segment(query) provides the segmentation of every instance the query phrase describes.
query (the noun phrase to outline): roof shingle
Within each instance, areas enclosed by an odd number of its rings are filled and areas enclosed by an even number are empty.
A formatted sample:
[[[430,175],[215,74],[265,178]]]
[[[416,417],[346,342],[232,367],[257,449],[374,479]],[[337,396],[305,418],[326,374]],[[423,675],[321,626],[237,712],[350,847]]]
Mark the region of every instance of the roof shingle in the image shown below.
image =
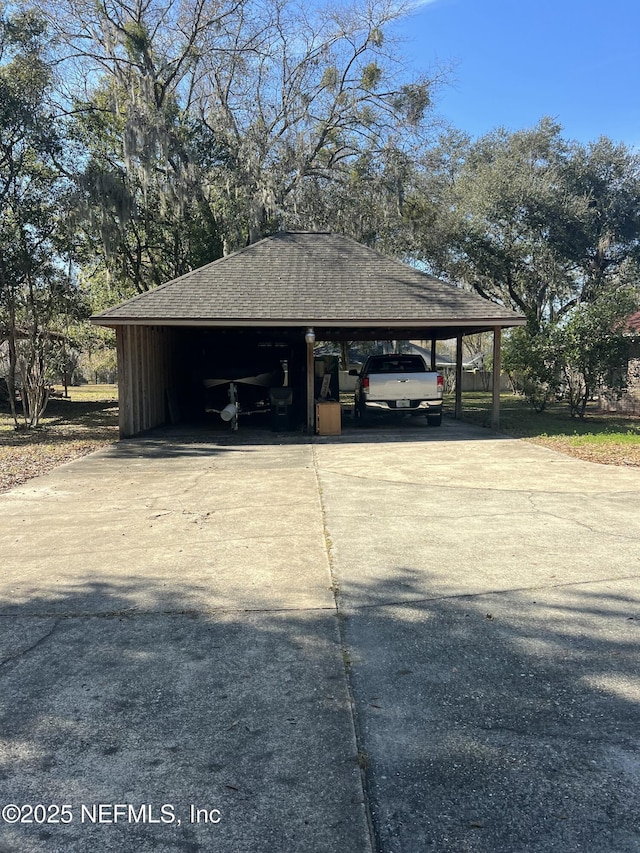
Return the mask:
[[[297,322],[321,325],[352,322],[430,324],[465,320],[518,326],[524,319],[509,309],[442,281],[362,245],[342,234],[281,232],[100,313],[93,318],[98,324],[196,322],[228,323],[233,325],[261,321],[266,325]]]

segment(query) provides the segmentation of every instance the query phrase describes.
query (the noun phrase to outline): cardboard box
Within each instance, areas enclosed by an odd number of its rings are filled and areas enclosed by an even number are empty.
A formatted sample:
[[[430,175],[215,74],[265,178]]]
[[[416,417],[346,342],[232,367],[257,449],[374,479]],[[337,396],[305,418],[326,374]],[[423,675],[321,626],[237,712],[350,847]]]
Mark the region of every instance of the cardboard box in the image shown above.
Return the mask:
[[[339,402],[316,402],[316,433],[320,435],[341,435],[341,406]]]

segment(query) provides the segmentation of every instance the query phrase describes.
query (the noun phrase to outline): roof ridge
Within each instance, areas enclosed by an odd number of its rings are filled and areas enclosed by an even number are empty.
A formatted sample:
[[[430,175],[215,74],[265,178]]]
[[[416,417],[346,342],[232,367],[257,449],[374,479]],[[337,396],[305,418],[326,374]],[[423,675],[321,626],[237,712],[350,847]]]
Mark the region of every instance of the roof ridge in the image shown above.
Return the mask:
[[[338,234],[335,232],[326,232],[329,233],[334,233],[338,236],[353,243],[359,247],[367,250],[386,262],[391,263],[419,274],[430,280],[439,284],[444,284],[457,290],[464,290],[456,285],[438,278],[405,262],[391,255],[386,254],[376,248],[371,247],[359,242],[349,235]]]
[[[241,254],[267,240],[271,239],[274,235],[268,235],[255,242],[236,250],[228,255],[224,255],[200,267],[196,267],[169,281],[151,288],[111,307],[93,316],[97,317],[108,316],[108,312],[118,309],[135,302],[151,293],[156,293],[170,286],[175,284],[197,272],[204,271],[230,258]]]

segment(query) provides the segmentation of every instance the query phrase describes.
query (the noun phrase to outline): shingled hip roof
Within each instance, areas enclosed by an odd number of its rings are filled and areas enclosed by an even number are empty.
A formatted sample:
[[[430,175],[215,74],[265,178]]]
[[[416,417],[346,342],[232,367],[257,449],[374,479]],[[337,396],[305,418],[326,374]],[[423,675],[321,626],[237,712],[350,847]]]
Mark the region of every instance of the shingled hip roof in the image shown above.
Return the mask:
[[[510,326],[524,324],[524,318],[509,309],[437,279],[341,235],[315,232],[281,232],[100,313],[91,319],[101,325],[142,324],[181,325],[316,325],[320,326],[393,324],[430,325],[459,323]]]
[[[635,334],[640,334],[640,310],[630,316],[627,321],[627,328],[630,333]]]

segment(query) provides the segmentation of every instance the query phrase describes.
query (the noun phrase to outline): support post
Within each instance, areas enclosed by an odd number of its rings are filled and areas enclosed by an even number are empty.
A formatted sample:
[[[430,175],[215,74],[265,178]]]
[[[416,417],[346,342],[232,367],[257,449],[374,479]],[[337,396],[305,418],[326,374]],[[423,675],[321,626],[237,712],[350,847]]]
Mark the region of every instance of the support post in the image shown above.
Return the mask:
[[[308,328],[305,334],[306,348],[306,368],[307,390],[307,431],[310,436],[314,433],[315,425],[315,413],[314,409],[315,403],[314,385],[315,377],[314,354],[315,333],[313,328]]]
[[[116,327],[117,366],[118,370],[117,378],[119,406],[119,437],[124,438],[130,436],[132,432],[131,423],[131,393],[130,360],[131,355],[128,336],[129,330],[127,326]]]
[[[462,332],[458,332],[456,338],[456,358],[455,381],[455,397],[454,418],[459,419],[462,417],[462,341],[463,336]]]
[[[500,423],[500,397],[501,375],[501,327],[495,326],[493,330],[493,364],[492,387],[492,428],[498,431]]]
[[[436,339],[432,337],[431,342],[431,349],[430,347],[431,355],[431,361],[430,368],[432,372],[436,372]]]

